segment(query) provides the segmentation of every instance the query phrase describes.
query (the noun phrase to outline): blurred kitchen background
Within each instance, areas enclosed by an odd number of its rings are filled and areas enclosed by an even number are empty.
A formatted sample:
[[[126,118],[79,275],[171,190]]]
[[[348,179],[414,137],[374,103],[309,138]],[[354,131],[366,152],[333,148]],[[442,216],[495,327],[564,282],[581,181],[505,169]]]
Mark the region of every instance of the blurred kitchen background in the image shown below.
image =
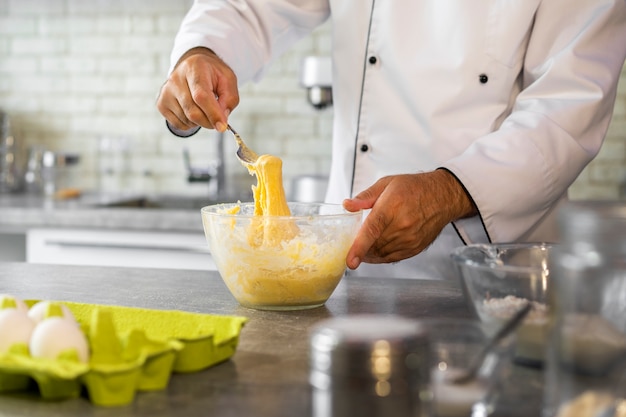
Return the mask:
[[[154,105],[158,91],[166,76],[173,39],[181,20],[192,2],[164,0],[0,0],[0,109],[8,115],[15,140],[16,165],[26,174],[28,153],[50,151],[63,155],[79,156],[79,160],[71,169],[71,185],[81,190],[118,190],[161,193],[205,194],[210,185],[205,182],[190,182],[184,155],[186,148],[192,168],[214,172],[219,152],[216,132],[202,131],[191,139],[176,138],[165,129],[164,122]],[[330,165],[332,108],[317,109],[307,102],[306,90],[300,85],[300,72],[303,59],[308,56],[327,56],[330,48],[330,28],[326,24],[273,65],[262,82],[244,86],[241,91],[241,103],[229,120],[254,150],[278,155],[283,159],[285,185],[298,174],[326,175]],[[613,119],[605,145],[596,159],[582,174],[570,190],[574,199],[621,198],[626,191],[626,72],[623,72]],[[223,141],[225,185],[234,187],[246,186],[253,181],[234,157],[234,141],[227,135]]]
[[[71,168],[73,185],[83,190],[123,190],[160,193],[207,194],[207,182],[190,182],[184,156],[185,148],[189,153],[189,163],[195,171],[214,170],[219,154],[217,132],[203,130],[191,139],[180,139],[170,134],[155,106],[156,96],[167,75],[169,56],[178,26],[193,1],[145,0],[0,0],[0,109],[10,117],[11,129],[19,149],[17,157],[24,165],[33,146],[61,153],[80,154],[80,162]],[[328,28],[321,28],[318,32],[303,41],[270,69],[262,83],[246,85],[241,91],[241,103],[229,120],[254,150],[282,156],[286,185],[296,174],[326,175],[330,165],[332,121],[331,109],[318,110],[308,103],[306,89],[300,86],[300,71],[305,55],[328,56],[330,38]],[[226,186],[249,187],[254,181],[234,156],[234,141],[228,133],[224,138],[224,170]]]

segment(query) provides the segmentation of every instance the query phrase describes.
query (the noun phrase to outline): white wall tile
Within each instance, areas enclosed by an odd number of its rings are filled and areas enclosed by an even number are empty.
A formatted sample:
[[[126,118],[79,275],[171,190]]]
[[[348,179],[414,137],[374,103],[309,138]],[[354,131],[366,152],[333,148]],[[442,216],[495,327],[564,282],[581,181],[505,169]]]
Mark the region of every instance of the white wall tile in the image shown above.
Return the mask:
[[[63,13],[65,9],[65,2],[62,0],[7,0],[8,2],[7,10],[12,15],[59,15]]]
[[[32,74],[38,72],[40,67],[39,63],[39,59],[35,56],[10,56],[0,61],[0,73],[7,77],[14,73],[27,74]]]
[[[109,56],[98,58],[97,62],[99,63],[98,68],[99,72],[105,74],[114,74],[127,75],[132,73],[136,75],[145,74],[153,75],[157,73],[157,65],[156,60],[140,56],[129,55],[131,56]]]
[[[0,35],[5,36],[19,36],[34,35],[36,32],[37,24],[37,20],[36,16],[10,17],[4,17],[0,16]]]
[[[45,56],[41,58],[40,63],[41,72],[45,74],[57,74],[63,77],[68,76],[70,77],[75,74],[93,74],[96,70],[98,66],[98,62],[96,58],[91,56],[81,56],[64,55],[60,56]]]
[[[88,96],[83,96],[77,97],[64,94],[54,95],[51,94],[39,100],[41,104],[41,108],[52,115],[62,113],[74,117],[75,115],[82,114],[89,117],[99,109],[99,102],[97,98]]]
[[[38,74],[34,75],[26,73],[27,74],[21,74],[10,77],[11,81],[11,89],[16,92],[18,96],[28,95],[33,99],[41,98],[45,94],[64,93],[68,91],[69,83],[67,79],[60,77],[56,77],[52,74],[48,75]]]
[[[87,55],[92,56],[104,56],[117,55],[123,47],[124,42],[122,42],[121,38],[116,36],[106,36],[98,34],[91,34],[83,36],[76,36],[68,38],[68,54],[75,56]]]
[[[0,39],[0,55],[1,53],[3,57],[5,57],[9,56],[10,48],[10,38],[7,36],[1,36]]]
[[[46,14],[38,15],[37,24],[37,34],[44,36],[60,36],[81,35],[90,34],[94,32],[96,20],[96,16],[58,16]]]
[[[66,39],[57,37],[37,37],[31,36],[19,37],[13,36],[10,41],[10,45],[11,53],[16,56],[25,55],[52,56],[66,53],[68,48],[68,42]]]
[[[165,14],[161,15],[155,15],[156,25],[156,30],[160,33],[164,33],[175,34],[181,25],[182,15],[176,14],[173,15],[169,14]]]

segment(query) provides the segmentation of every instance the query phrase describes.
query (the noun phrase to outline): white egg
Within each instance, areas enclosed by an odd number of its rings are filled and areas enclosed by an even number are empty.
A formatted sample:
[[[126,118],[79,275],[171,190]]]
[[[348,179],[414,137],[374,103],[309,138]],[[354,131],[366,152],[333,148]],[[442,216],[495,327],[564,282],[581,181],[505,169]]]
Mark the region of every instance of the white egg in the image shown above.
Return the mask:
[[[70,310],[66,305],[58,303],[54,303],[49,301],[40,301],[31,307],[28,312],[29,317],[36,323],[42,322],[46,316],[49,306],[52,304],[58,305],[61,309],[62,318],[66,319],[76,324],[76,320],[74,316]]]
[[[18,298],[8,294],[0,294],[0,309],[5,308],[4,305],[11,306],[10,309],[15,303],[15,308],[22,311],[26,312],[28,311],[28,307],[24,301]]]
[[[56,359],[61,353],[70,349],[76,349],[80,362],[87,363],[89,360],[89,352],[87,339],[81,329],[69,320],[59,317],[50,317],[37,324],[30,338],[30,352],[33,357]]]
[[[27,313],[17,308],[7,308],[0,310],[0,353],[5,353],[12,345],[19,343],[29,344],[29,341],[36,325],[28,316]]]

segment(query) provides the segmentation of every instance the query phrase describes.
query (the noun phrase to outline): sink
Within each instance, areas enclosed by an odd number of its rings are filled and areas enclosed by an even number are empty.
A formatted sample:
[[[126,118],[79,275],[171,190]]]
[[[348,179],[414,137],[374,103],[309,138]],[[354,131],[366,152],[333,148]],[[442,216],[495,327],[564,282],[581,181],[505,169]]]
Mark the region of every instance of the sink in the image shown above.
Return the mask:
[[[237,195],[225,195],[220,197],[197,196],[166,194],[127,196],[96,203],[95,206],[105,208],[134,208],[151,209],[174,210],[198,210],[205,206],[220,203],[225,203],[241,201],[252,201],[252,193]]]

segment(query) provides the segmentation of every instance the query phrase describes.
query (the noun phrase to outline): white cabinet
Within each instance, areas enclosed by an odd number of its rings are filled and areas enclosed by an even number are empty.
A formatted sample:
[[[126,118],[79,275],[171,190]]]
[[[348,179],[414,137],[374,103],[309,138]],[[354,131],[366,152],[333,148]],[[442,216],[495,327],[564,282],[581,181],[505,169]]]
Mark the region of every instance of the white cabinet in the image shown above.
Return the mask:
[[[24,231],[12,231],[0,230],[0,261],[15,262],[24,262],[26,258],[26,244],[25,246],[26,237]]]
[[[26,237],[26,261],[33,263],[134,267],[186,269],[193,270],[217,270],[210,253],[203,233],[187,233],[94,229],[40,228],[28,230]]]

